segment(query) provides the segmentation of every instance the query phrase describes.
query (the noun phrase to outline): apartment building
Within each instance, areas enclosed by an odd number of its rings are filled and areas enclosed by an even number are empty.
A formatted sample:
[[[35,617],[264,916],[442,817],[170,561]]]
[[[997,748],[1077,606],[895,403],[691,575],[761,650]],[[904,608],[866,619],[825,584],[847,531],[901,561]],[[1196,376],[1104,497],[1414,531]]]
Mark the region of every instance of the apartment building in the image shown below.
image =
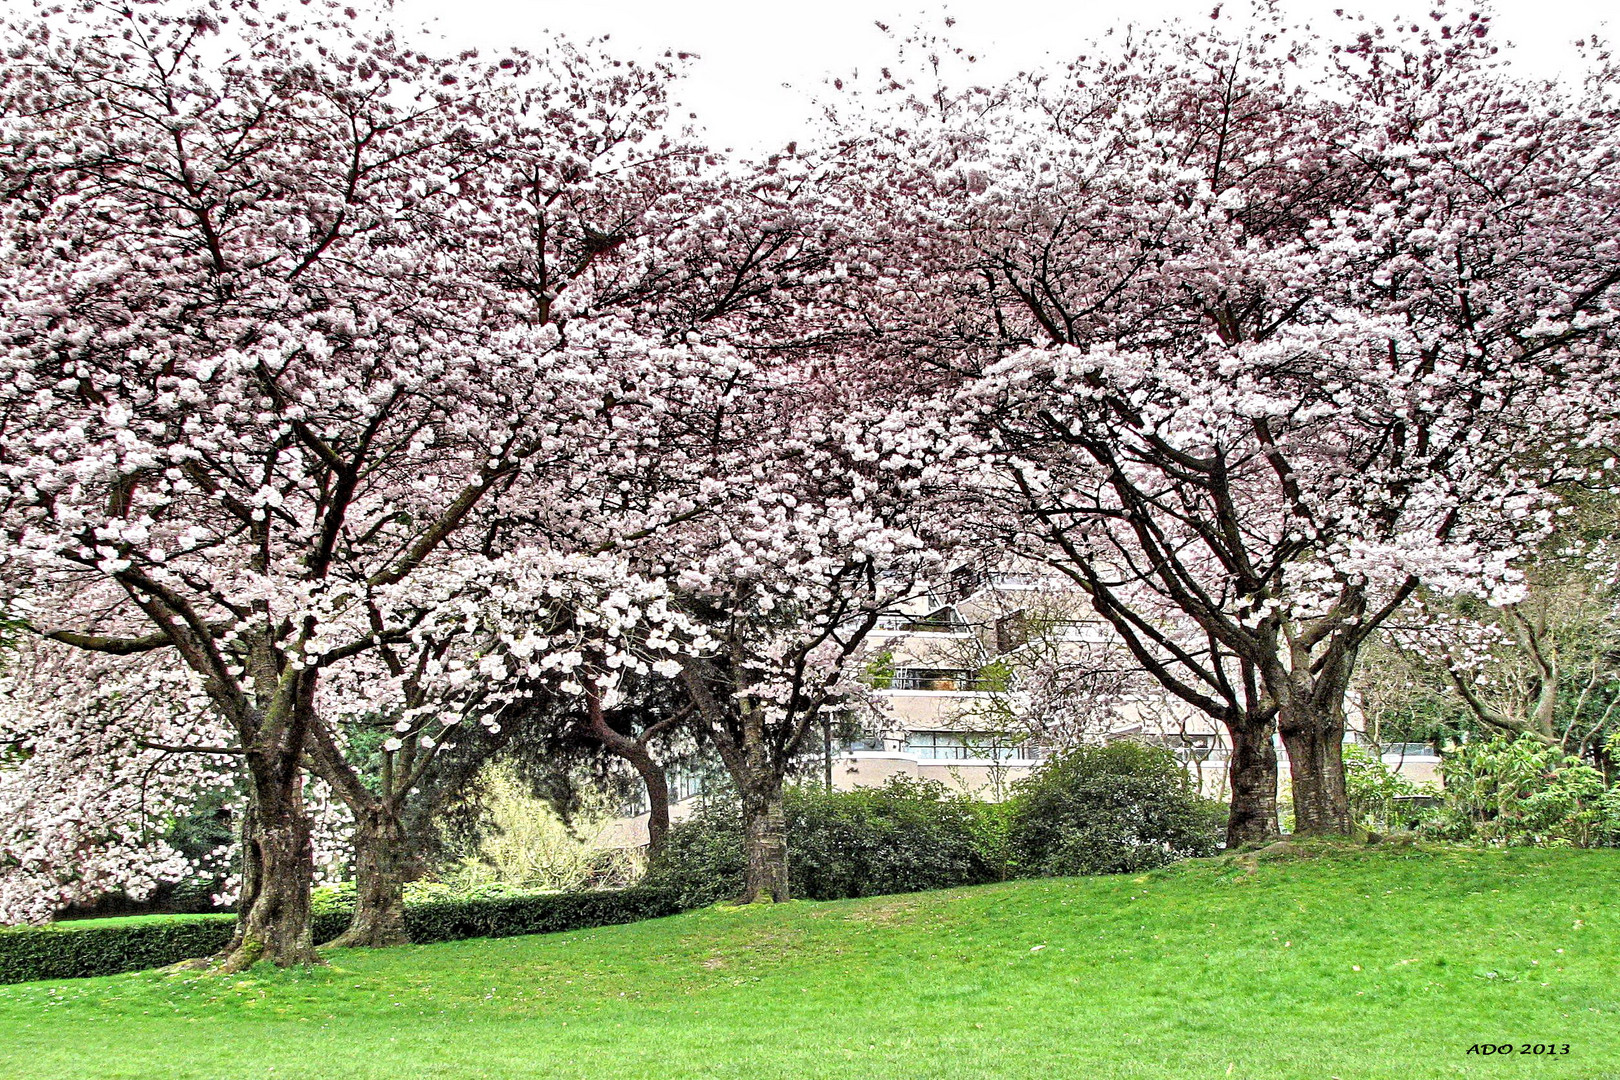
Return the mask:
[[[999,800],[1066,740],[1136,738],[1173,749],[1206,796],[1226,798],[1229,741],[1219,724],[1198,710],[1165,700],[1152,705],[1114,710],[1103,725],[1046,737],[1030,736],[1019,681],[1022,673],[1042,666],[1083,670],[1085,650],[1107,648],[1110,630],[1091,611],[1084,595],[1057,576],[1031,569],[999,570],[964,565],[934,587],[882,617],[863,656],[863,678],[873,689],[873,707],[855,712],[845,732],[807,750],[804,775],[825,777],[837,791],[881,786],[895,776],[932,780],[977,797]],[[1384,763],[1415,782],[1438,784],[1440,759],[1429,745],[1410,743],[1384,746]],[[672,776],[672,818],[677,821],[690,813],[715,771],[679,769]],[[645,843],[645,816],[624,821],[625,843]],[[1280,777],[1286,780],[1289,762],[1278,740]],[[1348,739],[1366,743],[1363,733],[1353,729]],[[1359,714],[1352,710],[1351,727],[1358,728]]]
[[[867,731],[837,747],[831,769],[832,786],[841,790],[878,785],[897,775],[936,780],[981,797],[1000,798],[1065,739],[1079,737],[1079,731],[1048,739],[1028,737],[1025,720],[1016,716],[1018,673],[1047,659],[1082,667],[1084,649],[1106,647],[1110,631],[1091,611],[1083,595],[1058,576],[1031,570],[994,570],[968,566],[957,569],[940,585],[882,620],[869,653],[867,676],[880,703],[876,714],[866,717]],[[1090,738],[1135,738],[1170,747],[1196,777],[1200,790],[1214,798],[1226,795],[1229,745],[1224,728],[1200,711],[1167,700],[1154,707],[1120,709],[1106,725],[1083,733]],[[1418,783],[1439,783],[1439,758],[1430,745],[1405,743],[1382,748],[1388,766]],[[1287,760],[1279,740],[1280,773],[1287,777]],[[1359,728],[1359,714],[1352,710],[1352,729]],[[1349,737],[1366,742],[1359,729]]]

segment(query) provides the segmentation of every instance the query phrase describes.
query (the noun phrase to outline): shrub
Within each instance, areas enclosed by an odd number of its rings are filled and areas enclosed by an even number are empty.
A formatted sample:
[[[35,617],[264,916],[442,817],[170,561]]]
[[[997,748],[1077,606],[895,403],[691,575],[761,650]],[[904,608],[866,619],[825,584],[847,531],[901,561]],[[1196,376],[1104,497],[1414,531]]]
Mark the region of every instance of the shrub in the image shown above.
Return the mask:
[[[940,782],[894,777],[882,788],[837,792],[802,787],[793,791],[787,806],[790,843],[790,887],[795,894],[812,899],[836,899],[918,891],[997,881],[1004,877],[1004,863],[996,861],[985,822],[994,817],[993,807],[963,795],[954,795]]]
[[[1075,875],[1141,871],[1162,866],[1176,859],[1210,855],[1217,850],[1224,825],[1224,808],[1194,792],[1186,773],[1169,750],[1119,740],[1105,745],[1080,747],[1050,759],[1035,774],[1014,784],[1014,797],[1009,804],[1008,845],[1014,870],[1021,875]]]
[[[1411,797],[1434,793],[1389,768],[1378,753],[1351,743],[1343,747],[1346,793],[1352,820],[1364,827],[1378,830],[1413,829],[1434,813],[1430,810],[1418,807],[1411,801]]]
[[[746,864],[743,848],[743,832],[739,806],[735,800],[710,795],[689,818],[674,824],[667,835],[662,855],[648,870],[646,883],[674,891],[684,906],[700,908],[741,894]],[[790,861],[794,844],[790,823],[789,841]],[[794,887],[790,862],[790,888]]]
[[[508,765],[487,769],[483,779],[486,828],[476,847],[463,853],[459,863],[445,875],[447,882],[457,890],[504,886],[525,892],[600,889],[628,885],[643,869],[638,851],[606,844],[601,837],[615,814],[606,797],[587,798],[566,823],[548,802],[534,796]]]
[[[1445,783],[1445,807],[1432,828],[1449,839],[1472,840],[1511,846],[1528,845],[1592,847],[1615,843],[1620,837],[1620,790],[1606,787],[1602,773],[1528,734],[1512,739],[1501,738],[1466,744],[1448,754],[1442,766]]]
[[[96,919],[80,926],[70,922],[43,927],[23,927],[0,931],[0,983],[106,975],[166,965],[186,958],[217,953],[229,942],[235,924],[234,916],[198,916],[167,919],[109,920],[110,926],[95,926]]]
[[[158,919],[114,920],[0,930],[0,983],[106,975],[162,966],[218,952],[228,943],[234,928],[234,916],[197,916]],[[573,930],[667,916],[682,910],[678,895],[671,890],[640,886],[614,891],[546,894],[408,903],[405,909],[405,927],[413,942],[423,943]],[[347,926],[350,912],[334,904],[330,895],[315,906],[314,933],[316,941],[331,940]]]
[[[882,788],[840,792],[808,787],[788,789],[785,802],[789,847],[789,884],[793,895],[810,899],[837,899],[968,885],[1000,880],[1005,876],[1000,808],[949,791],[943,783],[895,777]],[[740,817],[735,799],[710,802],[671,830],[661,862],[649,873],[648,882],[676,891],[687,905],[698,906],[740,894],[745,868]]]
[[[684,909],[673,890],[644,886],[635,886],[619,890],[502,897],[464,901],[448,900],[408,904],[405,909],[405,928],[413,942],[421,943],[554,932],[625,923],[675,914]]]

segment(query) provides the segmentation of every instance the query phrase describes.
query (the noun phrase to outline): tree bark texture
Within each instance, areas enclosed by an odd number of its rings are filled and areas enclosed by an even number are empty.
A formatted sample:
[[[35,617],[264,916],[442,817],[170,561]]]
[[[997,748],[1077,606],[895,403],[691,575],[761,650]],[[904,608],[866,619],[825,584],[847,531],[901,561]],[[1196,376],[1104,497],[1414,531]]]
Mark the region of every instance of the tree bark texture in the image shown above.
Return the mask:
[[[639,757],[630,759],[644,783],[649,804],[647,857],[650,863],[656,863],[663,852],[670,827],[670,792],[667,772],[644,751]]]
[[[1289,760],[1295,818],[1294,832],[1299,835],[1348,835],[1351,829],[1342,755],[1345,725],[1342,713],[1336,708],[1313,708],[1303,703],[1295,706],[1285,706],[1280,713],[1279,729]]]
[[[327,945],[335,947],[381,947],[408,943],[409,937],[405,927],[403,894],[410,853],[405,830],[399,816],[383,806],[366,813],[357,824],[353,837],[354,860],[357,890],[355,910],[347,929]]]
[[[266,959],[281,967],[321,963],[312,943],[310,892],[313,870],[311,827],[303,802],[301,778],[296,768],[275,768],[250,759],[251,806],[244,843],[244,870],[237,928],[230,945],[218,956],[225,971],[234,973]]]
[[[780,782],[763,778],[742,795],[746,864],[746,875],[740,903],[785,902],[790,898],[789,890],[784,799]]]
[[[1229,849],[1268,843],[1278,838],[1277,800],[1278,796],[1278,759],[1273,740],[1273,724],[1228,720],[1227,726],[1232,742],[1232,752],[1228,767],[1231,792],[1231,800],[1226,842]]]

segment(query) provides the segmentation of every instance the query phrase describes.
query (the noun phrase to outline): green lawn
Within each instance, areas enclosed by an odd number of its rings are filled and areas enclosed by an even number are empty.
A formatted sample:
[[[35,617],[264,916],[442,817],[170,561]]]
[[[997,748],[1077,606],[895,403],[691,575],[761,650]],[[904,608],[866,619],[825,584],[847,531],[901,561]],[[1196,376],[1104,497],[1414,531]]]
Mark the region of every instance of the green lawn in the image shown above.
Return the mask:
[[[659,921],[556,935],[335,953],[328,968],[305,973],[256,970],[246,977],[149,973],[80,981],[0,986],[0,1077],[99,1078],[704,1078],[1135,1077],[1284,1078],[1620,1077],[1620,851],[1472,851],[1392,847],[1277,861],[1195,863],[1152,875],[1028,882],[860,901],[706,910]],[[1568,1056],[1533,1059],[1469,1056],[1471,1043],[1568,1043]]]

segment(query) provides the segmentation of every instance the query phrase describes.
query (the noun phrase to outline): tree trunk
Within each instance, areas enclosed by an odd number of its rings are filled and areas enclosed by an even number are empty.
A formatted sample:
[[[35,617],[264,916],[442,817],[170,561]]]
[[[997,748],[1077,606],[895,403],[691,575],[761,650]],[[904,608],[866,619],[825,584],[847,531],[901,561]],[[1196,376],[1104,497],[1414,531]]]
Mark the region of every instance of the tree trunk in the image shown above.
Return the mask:
[[[218,957],[225,972],[239,971],[267,959],[281,967],[321,963],[311,938],[310,892],[313,870],[311,827],[302,799],[302,780],[295,767],[250,761],[251,804],[244,841],[244,869],[237,927],[231,943]]]
[[[1232,753],[1229,763],[1231,802],[1226,841],[1228,849],[1264,844],[1276,840],[1279,834],[1277,819],[1278,760],[1272,737],[1274,728],[1270,723],[1258,724],[1228,721],[1227,728],[1232,740]]]
[[[642,779],[649,801],[648,824],[648,845],[647,854],[649,863],[655,863],[662,854],[670,827],[670,802],[667,772],[653,760],[650,754],[644,751],[633,758],[626,755]]]
[[[751,706],[742,714],[740,727],[743,737],[740,775],[733,776],[741,795],[746,871],[744,890],[739,903],[783,902],[789,899],[786,833],[781,771],[773,769],[765,739],[763,710]]]
[[[739,903],[783,902],[789,899],[785,812],[782,788],[779,780],[761,778],[744,790],[742,801],[746,863],[745,887]]]
[[[409,855],[404,828],[397,814],[381,807],[365,814],[356,826],[353,841],[357,893],[355,910],[347,929],[326,945],[330,947],[381,947],[407,943],[409,938],[405,928],[403,892]]]
[[[1351,826],[1344,774],[1342,751],[1345,728],[1343,718],[1334,710],[1319,710],[1301,706],[1282,710],[1279,729],[1289,759],[1295,815],[1295,833],[1299,835],[1349,835]]]

